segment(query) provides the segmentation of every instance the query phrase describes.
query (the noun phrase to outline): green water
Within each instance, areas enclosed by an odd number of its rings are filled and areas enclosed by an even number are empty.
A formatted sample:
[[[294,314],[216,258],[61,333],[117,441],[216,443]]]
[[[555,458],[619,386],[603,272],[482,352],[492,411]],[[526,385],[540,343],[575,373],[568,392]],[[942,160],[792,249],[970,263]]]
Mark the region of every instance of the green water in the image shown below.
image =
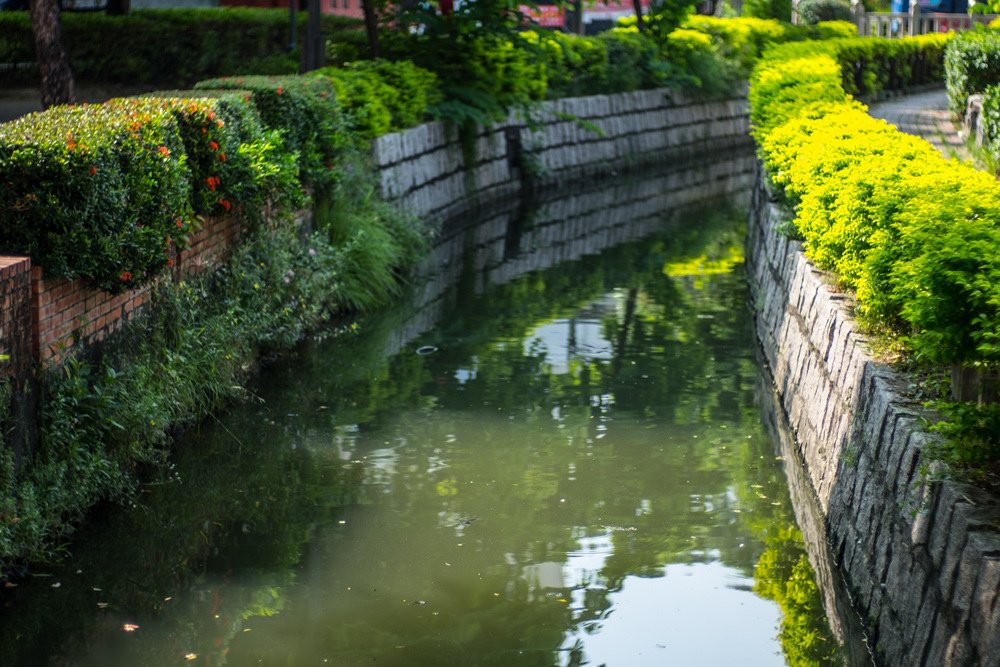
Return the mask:
[[[656,198],[669,188],[655,181],[607,198],[642,202],[633,225],[579,212],[581,198],[482,216],[484,221],[446,232],[419,285],[394,312],[350,323],[263,372],[246,402],[182,435],[171,469],[145,487],[134,507],[106,513],[70,545],[67,563],[8,594],[0,621],[0,663],[7,665],[742,665],[819,664],[830,660],[835,650],[790,505],[780,450],[761,424],[761,390],[741,259],[743,211],[723,199],[675,209]]]

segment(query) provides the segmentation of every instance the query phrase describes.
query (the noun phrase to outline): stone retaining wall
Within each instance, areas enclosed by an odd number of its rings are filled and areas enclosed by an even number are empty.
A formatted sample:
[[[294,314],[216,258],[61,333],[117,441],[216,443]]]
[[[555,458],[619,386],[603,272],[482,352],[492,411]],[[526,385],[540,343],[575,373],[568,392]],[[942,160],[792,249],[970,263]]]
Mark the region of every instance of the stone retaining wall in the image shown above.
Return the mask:
[[[827,536],[837,564],[848,584],[854,606],[864,622],[879,665],[998,665],[1000,656],[1000,503],[972,488],[952,482],[929,482],[923,472],[929,464],[921,454],[934,437],[921,429],[922,406],[908,393],[909,379],[874,360],[851,321],[848,299],[831,287],[830,277],[810,266],[799,245],[774,230],[791,217],[771,200],[761,176],[754,192],[748,240],[748,266],[757,318],[757,333],[807,470],[808,478],[826,518]]]
[[[593,186],[554,191],[555,200],[541,195],[528,203],[517,200],[499,202],[485,211],[446,223],[413,283],[413,292],[404,299],[410,311],[395,326],[381,353],[386,357],[397,353],[418,336],[436,325],[452,305],[450,300],[456,285],[464,284],[478,294],[534,271],[540,271],[652,234],[670,224],[680,224],[695,209],[708,206],[724,197],[746,204],[753,181],[755,160],[749,150],[707,164],[671,169],[658,169],[637,179],[626,178]],[[466,219],[475,224],[463,224]]]
[[[420,217],[447,218],[477,202],[489,201],[515,194],[523,188],[556,183],[580,177],[657,162],[673,162],[751,146],[746,96],[710,101],[695,101],[676,91],[659,89],[647,91],[564,99],[541,104],[531,123],[513,114],[505,121],[479,130],[472,145],[464,147],[456,128],[437,122],[380,137],[373,142],[373,159],[381,174],[382,194]],[[476,160],[469,171],[465,167],[466,160]]]

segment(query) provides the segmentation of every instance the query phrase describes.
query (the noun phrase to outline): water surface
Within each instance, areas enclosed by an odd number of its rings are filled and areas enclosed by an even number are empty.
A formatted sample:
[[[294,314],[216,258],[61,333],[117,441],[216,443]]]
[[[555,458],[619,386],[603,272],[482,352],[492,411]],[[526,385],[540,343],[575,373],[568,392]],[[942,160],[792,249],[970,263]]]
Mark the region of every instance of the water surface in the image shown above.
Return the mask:
[[[404,307],[353,322],[264,372],[251,400],[185,434],[170,471],[144,488],[136,506],[94,522],[70,548],[73,558],[5,600],[10,609],[0,618],[2,664],[139,665],[759,665],[810,664],[832,660],[835,648],[788,497],[781,452],[764,425],[757,397],[762,393],[742,267],[741,189],[750,165],[743,159],[483,213],[477,222],[449,225]]]

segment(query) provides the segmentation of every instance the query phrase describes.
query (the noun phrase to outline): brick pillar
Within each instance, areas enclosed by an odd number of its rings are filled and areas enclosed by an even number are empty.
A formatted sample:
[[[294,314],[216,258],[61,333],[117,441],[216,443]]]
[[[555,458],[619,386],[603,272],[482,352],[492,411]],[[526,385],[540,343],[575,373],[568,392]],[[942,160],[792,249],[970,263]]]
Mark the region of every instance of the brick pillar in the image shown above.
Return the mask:
[[[30,259],[23,257],[0,257],[0,354],[8,355],[0,364],[0,379],[10,384],[9,404],[0,406],[0,411],[7,417],[0,422],[3,429],[2,445],[14,452],[15,467],[19,468],[22,460],[31,453],[37,436],[37,421],[36,416],[37,398],[33,344],[32,272]]]

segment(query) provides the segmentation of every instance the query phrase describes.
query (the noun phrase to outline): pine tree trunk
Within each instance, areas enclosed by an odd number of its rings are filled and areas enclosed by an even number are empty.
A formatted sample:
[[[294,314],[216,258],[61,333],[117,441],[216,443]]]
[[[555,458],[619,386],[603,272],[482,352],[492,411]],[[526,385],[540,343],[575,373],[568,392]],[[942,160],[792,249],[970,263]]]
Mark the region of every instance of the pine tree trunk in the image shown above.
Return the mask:
[[[645,32],[644,18],[641,4],[641,0],[632,0],[634,10],[636,15],[637,21],[637,25],[639,32]]]
[[[361,0],[367,37],[368,39],[370,55],[373,58],[380,58],[380,47],[378,33],[377,19],[373,0]]]
[[[107,14],[112,15],[125,16],[129,14],[130,10],[130,0],[107,0]]]
[[[67,57],[61,41],[61,30],[57,0],[31,0],[30,11],[41,84],[41,100],[43,108],[48,108],[54,105],[75,102],[74,81]]]

